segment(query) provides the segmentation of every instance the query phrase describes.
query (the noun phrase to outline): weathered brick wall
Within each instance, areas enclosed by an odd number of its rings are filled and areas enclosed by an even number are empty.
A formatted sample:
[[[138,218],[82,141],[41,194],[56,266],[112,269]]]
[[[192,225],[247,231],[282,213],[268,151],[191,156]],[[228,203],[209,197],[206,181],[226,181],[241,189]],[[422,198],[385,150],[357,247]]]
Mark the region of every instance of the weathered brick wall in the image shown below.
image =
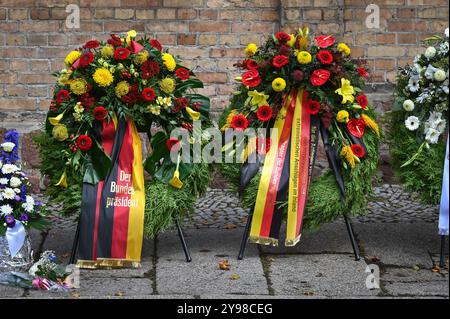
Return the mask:
[[[185,65],[192,66],[207,86],[202,92],[212,98],[212,116],[217,116],[226,104],[233,89],[233,80],[236,74],[233,65],[243,54],[243,47],[249,42],[262,43],[268,35],[282,27],[290,30],[307,23],[314,31],[339,35],[351,46],[353,56],[366,58],[372,72],[370,97],[380,111],[388,110],[391,104],[392,86],[397,68],[409,62],[419,50],[420,41],[431,34],[440,33],[448,26],[448,0],[247,0],[101,0],[0,0],[0,128],[17,128],[25,135],[40,128],[52,94],[51,87],[54,80],[50,73],[63,68],[63,59],[68,51],[93,38],[106,39],[110,33],[127,32],[130,28],[152,36],[157,35],[163,44],[185,59]],[[68,29],[65,24],[67,4],[77,4],[80,8],[81,23],[79,29]],[[372,3],[380,6],[380,29],[368,29],[365,23],[367,5]],[[31,168],[35,168],[37,163],[32,145],[24,145],[23,160]]]

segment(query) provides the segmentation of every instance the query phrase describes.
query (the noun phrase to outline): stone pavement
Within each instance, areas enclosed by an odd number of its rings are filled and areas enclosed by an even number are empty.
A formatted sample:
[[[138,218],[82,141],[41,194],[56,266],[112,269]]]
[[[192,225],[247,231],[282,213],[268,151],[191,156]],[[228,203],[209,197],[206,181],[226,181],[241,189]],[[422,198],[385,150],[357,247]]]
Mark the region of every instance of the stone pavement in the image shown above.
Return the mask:
[[[279,247],[273,248],[248,244],[245,259],[241,261],[236,260],[247,213],[238,206],[238,200],[232,193],[219,189],[210,189],[197,205],[196,213],[185,223],[185,234],[193,260],[187,264],[175,230],[160,235],[157,239],[144,241],[142,268],[131,270],[80,270],[80,288],[69,293],[49,293],[0,285],[0,298],[216,298],[390,298],[449,298],[448,254],[446,269],[432,268],[438,264],[440,239],[437,233],[437,207],[425,206],[415,201],[414,197],[404,192],[400,186],[386,184],[376,188],[367,215],[352,219],[363,259],[355,262],[343,219],[324,225],[319,230],[304,233],[299,244],[292,248]],[[53,228],[46,234],[32,233],[36,251],[53,250],[67,263],[71,247],[75,225],[73,219],[63,218],[53,217]],[[381,279],[379,289],[368,289],[365,282],[369,274],[366,270],[368,265],[379,268]],[[230,264],[230,270],[219,270],[219,262],[227,259]]]

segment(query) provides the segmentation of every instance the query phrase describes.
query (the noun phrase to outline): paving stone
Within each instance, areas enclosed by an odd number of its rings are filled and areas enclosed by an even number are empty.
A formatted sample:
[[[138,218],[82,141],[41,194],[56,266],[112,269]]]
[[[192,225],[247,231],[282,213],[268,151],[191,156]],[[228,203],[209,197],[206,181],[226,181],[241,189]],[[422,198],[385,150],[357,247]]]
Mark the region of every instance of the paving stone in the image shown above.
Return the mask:
[[[436,281],[426,282],[426,285],[422,282],[401,282],[385,283],[384,287],[388,293],[394,296],[425,296],[434,297],[432,296],[447,297],[448,299],[449,293],[449,284],[448,280],[444,281]]]
[[[125,296],[141,297],[153,294],[152,281],[147,278],[107,278],[85,277],[80,282],[80,288],[76,290],[80,295],[81,298],[98,297],[106,298],[115,296],[117,294],[121,293]]]
[[[159,237],[157,246],[158,260],[156,269],[157,289],[159,294],[217,295],[226,296],[235,294],[244,295],[263,295],[268,294],[266,281],[256,247],[252,246],[248,247],[246,258],[242,261],[237,261],[236,257],[238,252],[240,238],[242,234],[241,230],[218,231],[211,229],[206,229],[201,231],[186,231],[186,240],[190,249],[193,261],[189,263],[185,262],[183,252],[178,238],[174,232],[165,234]],[[231,265],[231,271],[225,271],[218,268],[219,261],[228,259]],[[241,278],[237,280],[229,279],[232,274],[238,274]]]
[[[19,287],[12,286],[0,284],[0,299],[7,298],[20,298],[22,297],[24,293],[24,289],[23,289]]]
[[[327,297],[352,296],[359,297],[374,296],[378,294],[379,290],[370,290],[366,288],[366,279],[369,274],[365,272],[367,264],[363,261],[355,261],[351,254],[332,255],[328,254],[318,254],[316,255],[298,255],[272,256],[269,275],[272,287],[276,295],[293,295],[307,297],[318,297],[322,296]],[[314,295],[308,296],[311,292]]]

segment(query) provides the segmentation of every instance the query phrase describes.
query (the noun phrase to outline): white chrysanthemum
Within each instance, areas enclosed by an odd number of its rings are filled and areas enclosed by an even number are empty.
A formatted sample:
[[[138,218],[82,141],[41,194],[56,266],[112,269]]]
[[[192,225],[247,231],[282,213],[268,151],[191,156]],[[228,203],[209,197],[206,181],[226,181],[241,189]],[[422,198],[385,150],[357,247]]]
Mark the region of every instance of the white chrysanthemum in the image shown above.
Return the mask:
[[[435,144],[438,142],[440,134],[439,131],[433,128],[429,128],[425,133],[425,137],[426,141],[430,143],[431,144]]]
[[[404,101],[403,106],[404,110],[410,112],[414,110],[415,106],[413,101],[409,99],[408,99]]]
[[[436,49],[433,47],[431,46],[426,49],[424,54],[427,59],[431,59],[431,58],[435,57],[436,53]]]
[[[4,205],[3,204],[0,208],[1,215],[3,216],[11,214],[13,211],[12,207],[8,204]]]
[[[22,204],[22,208],[28,213],[34,212],[33,211],[34,209],[34,205],[30,203],[26,203],[28,202]]]
[[[414,116],[409,116],[405,121],[405,125],[408,130],[413,131],[417,130],[418,129],[420,125],[420,121],[418,117]]]
[[[11,174],[19,170],[19,169],[16,165],[12,164],[4,164],[2,167],[2,173],[6,175],[9,174]]]
[[[27,194],[26,199],[26,203],[28,203],[34,205],[35,203],[34,198],[32,196],[28,196]]]
[[[9,181],[8,180],[7,178],[1,178],[0,180],[0,184],[3,185],[7,185]]]
[[[447,77],[446,72],[440,69],[438,70],[434,73],[434,79],[440,82],[445,81],[446,77]]]
[[[3,192],[3,197],[6,199],[10,200],[14,199],[14,198],[16,194],[17,193],[13,190],[15,189],[9,188],[5,188]]]
[[[14,188],[15,188],[19,187],[22,183],[20,179],[20,178],[15,177],[13,176],[10,180],[10,186]]]
[[[415,78],[410,78],[408,84],[408,88],[410,92],[416,92],[418,91],[420,87],[419,82],[419,78],[417,78],[413,77]]]
[[[15,146],[16,146],[15,143],[9,142],[5,142],[1,144],[1,148],[2,147],[4,151],[8,152],[12,152]]]

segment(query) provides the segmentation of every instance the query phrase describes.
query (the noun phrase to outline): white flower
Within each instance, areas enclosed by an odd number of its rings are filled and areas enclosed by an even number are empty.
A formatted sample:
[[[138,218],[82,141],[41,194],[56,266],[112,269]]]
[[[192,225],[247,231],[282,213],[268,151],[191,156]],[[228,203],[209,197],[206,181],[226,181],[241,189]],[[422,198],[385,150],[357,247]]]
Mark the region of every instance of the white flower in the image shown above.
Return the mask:
[[[405,125],[408,130],[413,131],[417,130],[418,129],[420,124],[420,120],[415,116],[409,116],[405,121]]]
[[[429,123],[434,123],[440,120],[441,120],[442,116],[442,113],[440,112],[436,112],[432,111],[434,112],[430,112],[430,116],[428,120]]]
[[[1,178],[0,180],[0,184],[5,185],[9,184],[8,183],[8,179],[6,178]]]
[[[440,82],[445,81],[446,77],[446,75],[445,71],[444,71],[440,69],[438,70],[434,73],[434,79]]]
[[[8,152],[12,152],[14,148],[16,145],[14,143],[10,142],[5,142],[1,144],[1,146],[4,150],[4,151]]]
[[[426,134],[425,138],[428,142],[432,144],[436,144],[438,141],[440,134],[437,130],[433,128],[429,128],[425,133]]]
[[[410,77],[408,84],[408,88],[410,92],[416,92],[418,91],[420,86],[419,83],[419,78],[413,77],[411,79]]]
[[[27,195],[26,198],[26,203],[28,203],[32,205],[36,204],[35,203],[35,202],[33,197]]]
[[[13,211],[12,207],[8,204],[4,205],[3,204],[0,208],[0,212],[2,216],[8,215],[12,213]]]
[[[10,186],[14,188],[19,187],[22,183],[20,179],[16,177],[12,177],[10,180]]]
[[[21,190],[19,188],[15,188],[13,189],[16,194],[20,194]]]
[[[435,48],[430,46],[430,47],[427,48],[424,54],[427,59],[429,59],[433,58],[436,54],[436,50]]]
[[[449,30],[448,26],[445,30],[445,32],[444,32],[446,37],[448,38],[449,36]]]
[[[447,123],[445,119],[440,119],[440,120],[434,123],[434,126],[437,131],[442,134],[445,131]]]
[[[438,69],[434,67],[430,64],[429,64],[425,72],[425,74],[424,74],[427,79],[432,80],[434,79],[434,74]]]
[[[3,192],[3,197],[6,199],[13,200],[16,194],[17,193],[13,190],[15,189],[9,188],[5,188]]]
[[[414,110],[415,106],[413,101],[409,99],[408,99],[404,101],[403,106],[404,110],[409,112]]]
[[[2,173],[6,175],[9,174],[11,174],[19,170],[19,169],[16,165],[12,164],[4,164],[2,167]]]
[[[447,78],[443,83],[442,90],[443,90],[445,94],[449,94],[449,81]]]
[[[28,202],[22,204],[22,208],[28,213],[34,212],[33,211],[34,209],[34,205],[30,203],[26,203]]]

